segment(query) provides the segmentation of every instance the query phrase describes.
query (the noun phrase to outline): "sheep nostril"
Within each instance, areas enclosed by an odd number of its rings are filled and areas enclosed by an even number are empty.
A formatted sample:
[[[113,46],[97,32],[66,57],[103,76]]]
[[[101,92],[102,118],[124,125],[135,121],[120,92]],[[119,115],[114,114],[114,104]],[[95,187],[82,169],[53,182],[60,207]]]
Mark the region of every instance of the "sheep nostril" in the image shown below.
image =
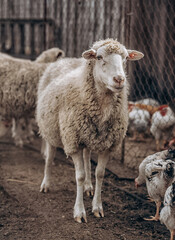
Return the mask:
[[[121,76],[116,76],[118,77],[113,77],[113,80],[117,83],[122,84],[124,82],[124,78]]]

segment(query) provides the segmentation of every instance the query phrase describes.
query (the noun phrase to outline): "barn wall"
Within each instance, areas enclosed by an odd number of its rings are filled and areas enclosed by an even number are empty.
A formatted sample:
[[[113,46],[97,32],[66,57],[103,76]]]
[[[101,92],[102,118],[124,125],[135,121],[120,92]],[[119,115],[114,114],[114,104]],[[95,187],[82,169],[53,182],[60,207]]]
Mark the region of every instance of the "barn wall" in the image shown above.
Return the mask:
[[[124,36],[125,32],[124,28],[125,16],[125,1],[115,0],[33,0],[0,0],[0,51],[7,52],[13,54],[23,54],[31,56],[37,55],[45,49],[57,46],[64,50],[67,56],[72,57],[77,56],[81,56],[82,52],[90,46],[94,41],[109,37],[117,38],[124,43]]]

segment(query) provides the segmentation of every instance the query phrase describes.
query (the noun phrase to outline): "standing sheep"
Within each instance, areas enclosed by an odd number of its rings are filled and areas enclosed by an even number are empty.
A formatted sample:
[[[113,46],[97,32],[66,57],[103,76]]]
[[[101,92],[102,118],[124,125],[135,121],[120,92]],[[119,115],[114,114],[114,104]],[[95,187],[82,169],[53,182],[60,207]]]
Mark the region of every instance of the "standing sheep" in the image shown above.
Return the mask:
[[[67,155],[72,157],[75,166],[77,189],[77,194],[74,209],[74,217],[77,222],[87,221],[83,200],[83,190],[90,193],[92,192],[92,186],[90,176],[90,151],[98,153],[98,164],[96,170],[96,184],[94,198],[93,196],[92,211],[96,217],[104,217],[101,196],[101,189],[106,165],[109,158],[109,153],[116,149],[123,139],[126,133],[128,121],[128,104],[127,100],[128,90],[128,84],[126,79],[125,70],[126,60],[140,60],[144,55],[140,52],[128,50],[116,40],[110,39],[106,39],[95,43],[91,49],[83,53],[84,62],[74,70],[63,73],[65,74],[51,80],[43,89],[43,85],[48,78],[50,70],[57,71],[60,65],[64,68],[66,61],[64,59],[59,62],[50,65],[39,82],[36,117],[39,127],[41,135],[46,142],[46,158],[44,176],[40,191],[47,192],[50,186],[51,164],[55,154],[56,147],[62,147]]]
[[[24,59],[20,59],[12,57],[6,54],[0,53],[0,85],[1,83],[0,92],[0,112],[5,120],[10,122],[13,117],[12,137],[14,137],[16,145],[23,146],[23,142],[22,138],[28,137],[27,134],[31,137],[32,131],[31,132],[30,116],[34,116],[34,113],[36,98],[37,87],[40,77],[48,65],[48,63],[56,61],[59,57],[64,57],[64,52],[58,48],[53,48],[43,52],[35,61],[32,61]]]

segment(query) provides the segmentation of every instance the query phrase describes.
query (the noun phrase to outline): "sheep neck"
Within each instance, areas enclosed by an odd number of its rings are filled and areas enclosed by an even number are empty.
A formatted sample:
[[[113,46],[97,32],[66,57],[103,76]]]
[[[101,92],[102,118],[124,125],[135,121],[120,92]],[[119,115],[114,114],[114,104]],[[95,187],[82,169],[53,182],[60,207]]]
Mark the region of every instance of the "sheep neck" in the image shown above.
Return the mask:
[[[97,84],[93,74],[93,70],[95,62],[94,60],[91,60],[87,62],[87,66],[86,70],[87,70],[86,76],[87,76],[85,83],[85,94],[86,101],[90,106],[89,110],[96,109],[96,114],[100,116],[100,119],[96,118],[99,121],[103,123],[114,117],[115,113],[119,111],[119,107],[123,104],[122,100],[124,96],[126,91],[124,90],[123,90],[119,93],[114,93],[103,85],[104,86],[99,86],[99,84]],[[126,95],[125,98],[127,98]]]

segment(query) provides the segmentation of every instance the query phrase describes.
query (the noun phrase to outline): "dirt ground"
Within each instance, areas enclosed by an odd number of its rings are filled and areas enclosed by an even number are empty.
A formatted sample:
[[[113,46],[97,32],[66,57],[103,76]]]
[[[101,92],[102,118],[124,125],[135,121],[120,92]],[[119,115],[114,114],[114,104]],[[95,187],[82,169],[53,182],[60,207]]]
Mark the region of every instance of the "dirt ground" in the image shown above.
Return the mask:
[[[158,239],[165,240],[169,239],[169,232],[166,227],[158,222],[147,222],[143,218],[155,214],[155,205],[147,201],[147,194],[145,186],[136,191],[133,180],[137,175],[137,171],[130,170],[126,167],[128,159],[125,163],[125,166],[121,165],[119,161],[112,160],[109,164],[109,168],[114,170],[117,176],[113,175],[110,171],[106,171],[103,187],[102,198],[105,216],[104,218],[95,218],[91,211],[91,205],[92,199],[84,195],[84,200],[87,216],[88,223],[76,223],[73,218],[73,209],[76,193],[76,187],[74,173],[74,169],[71,160],[66,158],[62,151],[58,149],[55,164],[52,169],[52,186],[49,193],[45,194],[39,192],[40,185],[43,177],[44,161],[39,153],[40,143],[40,139],[36,139],[32,147],[26,146],[22,149],[15,147],[11,138],[5,138],[0,141],[0,240],[21,240],[25,239],[48,240],[108,240],[143,240]],[[144,143],[144,150],[146,145],[150,150],[150,141]],[[94,183],[94,174],[95,164],[93,164],[92,174]]]

